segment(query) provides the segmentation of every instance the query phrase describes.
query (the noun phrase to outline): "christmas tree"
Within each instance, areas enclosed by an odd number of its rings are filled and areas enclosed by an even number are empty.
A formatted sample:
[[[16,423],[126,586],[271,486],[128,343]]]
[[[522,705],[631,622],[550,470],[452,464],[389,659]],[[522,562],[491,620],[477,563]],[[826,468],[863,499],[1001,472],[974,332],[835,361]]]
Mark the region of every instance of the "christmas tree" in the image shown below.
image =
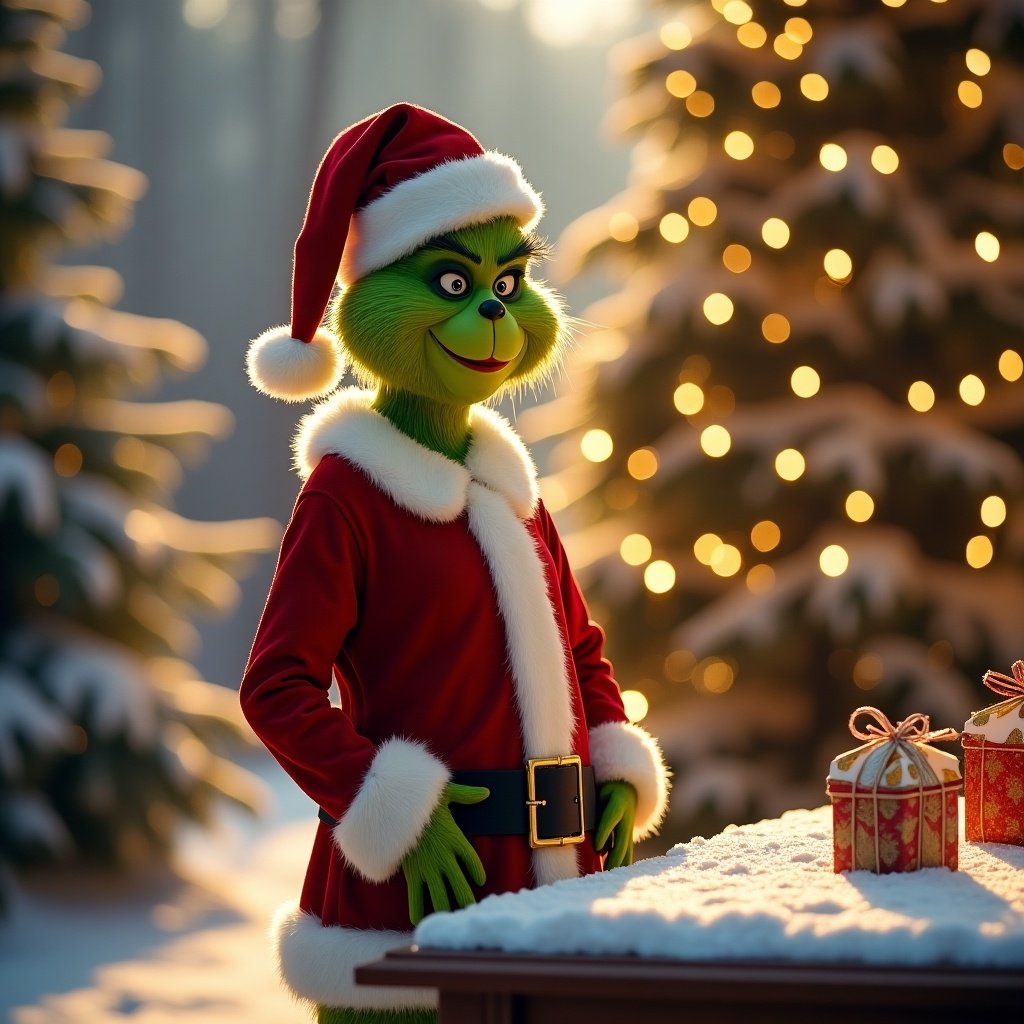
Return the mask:
[[[1024,386],[1021,382],[1024,330],[1024,8],[1010,0],[873,0],[718,0],[656,7],[661,29],[624,45],[614,60],[625,93],[611,112],[612,127],[634,144],[634,165],[626,191],[575,223],[563,240],[567,275],[585,267],[603,270],[615,292],[585,313],[597,327],[582,343],[569,392],[526,418],[532,436],[560,432],[544,494],[572,528],[571,549],[637,717],[646,709],[676,768],[673,821],[678,834],[824,802],[822,780],[830,758],[850,745],[846,719],[857,705],[876,702],[894,717],[922,710],[942,726],[959,726],[969,708],[987,702],[977,680],[987,666],[1007,666],[1024,652]]]
[[[103,268],[53,265],[53,256],[66,246],[107,239],[123,227],[144,184],[140,174],[104,159],[110,141],[103,133],[60,128],[69,101],[88,93],[99,82],[96,65],[56,51],[66,29],[89,13],[80,0],[6,0],[0,9],[0,522],[0,866],[71,857],[130,863],[167,846],[178,820],[204,817],[215,793],[251,805],[256,791],[247,775],[217,753],[242,737],[233,693],[202,680],[185,660],[196,639],[188,614],[230,606],[244,562],[274,542],[275,527],[264,520],[200,524],[176,515],[167,505],[188,460],[231,425],[228,412],[218,405],[194,401],[140,402],[131,397],[158,382],[165,370],[195,370],[204,356],[204,342],[195,332],[173,321],[151,319],[112,309],[121,288],[116,274]]]

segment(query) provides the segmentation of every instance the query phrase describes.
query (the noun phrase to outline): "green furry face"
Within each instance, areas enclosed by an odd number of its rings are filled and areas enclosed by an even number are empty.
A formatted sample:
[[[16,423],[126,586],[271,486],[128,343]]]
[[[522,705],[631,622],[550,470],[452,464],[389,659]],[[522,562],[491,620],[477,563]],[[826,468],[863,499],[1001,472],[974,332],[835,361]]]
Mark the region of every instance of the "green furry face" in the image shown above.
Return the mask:
[[[541,249],[537,240],[523,232],[512,218],[502,218],[438,237],[408,256],[355,282],[336,299],[331,316],[333,327],[342,338],[358,376],[367,384],[401,389],[444,404],[468,405],[542,379],[556,365],[565,331],[559,297],[528,276],[529,260]]]

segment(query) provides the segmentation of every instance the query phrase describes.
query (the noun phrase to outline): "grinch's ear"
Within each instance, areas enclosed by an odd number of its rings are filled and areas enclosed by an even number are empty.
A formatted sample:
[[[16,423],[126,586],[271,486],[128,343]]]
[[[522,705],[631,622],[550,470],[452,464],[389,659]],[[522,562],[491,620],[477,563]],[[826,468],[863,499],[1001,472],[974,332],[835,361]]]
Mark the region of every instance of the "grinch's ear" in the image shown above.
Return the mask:
[[[332,391],[338,386],[345,369],[345,362],[340,340],[334,332],[322,327],[315,332],[311,340],[305,341],[293,337],[289,328],[284,326],[268,329],[250,343],[247,354],[246,365],[249,378],[255,388],[268,396],[291,402],[298,402],[320,397]]]

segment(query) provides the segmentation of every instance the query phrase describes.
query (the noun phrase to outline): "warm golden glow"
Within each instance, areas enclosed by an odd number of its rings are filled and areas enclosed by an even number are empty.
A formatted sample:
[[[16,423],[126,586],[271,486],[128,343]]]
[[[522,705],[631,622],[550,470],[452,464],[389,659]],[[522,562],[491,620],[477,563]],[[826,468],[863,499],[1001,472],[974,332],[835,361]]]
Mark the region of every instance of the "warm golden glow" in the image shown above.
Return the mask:
[[[71,374],[62,370],[53,374],[48,380],[46,386],[46,396],[51,408],[65,408],[73,404],[76,396],[77,388],[75,381]]]
[[[753,11],[749,4],[742,0],[729,0],[724,5],[721,12],[725,20],[735,25],[741,25],[750,21],[753,16]]]
[[[791,326],[789,321],[784,315],[777,313],[770,313],[762,320],[762,336],[769,342],[775,344],[784,343],[791,335]]]
[[[978,255],[984,260],[988,262],[994,262],[998,259],[1000,252],[1000,243],[997,237],[989,231],[980,231],[975,238],[975,248]]]
[[[993,528],[1000,526],[1006,520],[1007,510],[1005,501],[999,495],[991,495],[982,500],[980,512],[981,520],[984,525]]]
[[[662,594],[668,592],[675,585],[676,575],[674,567],[665,560],[656,560],[649,563],[644,572],[644,582],[647,589],[656,594]]]
[[[807,99],[818,102],[825,100],[829,92],[829,86],[827,80],[821,75],[817,73],[807,73],[802,76],[800,80],[800,91]]]
[[[737,38],[740,44],[748,48],[755,49],[762,47],[767,41],[768,35],[766,30],[761,24],[752,21],[738,27],[737,32]]]
[[[991,60],[988,54],[983,50],[976,48],[970,48],[965,55],[965,62],[968,70],[972,73],[981,77],[987,75],[991,69]]]
[[[819,555],[819,566],[823,574],[830,577],[839,577],[847,570],[849,563],[849,557],[847,551],[841,545],[833,544],[825,547]]]
[[[636,238],[639,231],[639,224],[635,216],[625,211],[617,211],[610,216],[608,224],[609,234],[615,241],[628,242]]]
[[[1003,146],[1003,157],[1004,161],[1009,168],[1013,170],[1020,170],[1024,169],[1024,147],[1015,143],[1008,143]]]
[[[790,241],[790,228],[784,220],[776,217],[770,217],[763,223],[761,233],[765,244],[772,248],[781,249]]]
[[[704,429],[700,436],[700,444],[702,449],[708,456],[717,458],[725,455],[731,448],[731,436],[726,428],[718,424],[712,424]]]
[[[723,251],[722,260],[727,269],[735,273],[745,272],[751,266],[751,254],[749,249],[739,243],[732,243]]]
[[[874,147],[871,154],[871,163],[875,170],[883,174],[890,174],[895,172],[899,165],[899,157],[895,150],[891,147],[885,144],[881,144]]]
[[[980,378],[973,374],[968,374],[961,379],[958,389],[961,400],[966,404],[972,406],[977,406],[984,400],[985,394],[985,387]]]
[[[986,535],[976,535],[969,540],[966,546],[965,556],[968,564],[973,568],[983,568],[991,562],[994,554],[994,549],[991,541]]]
[[[696,664],[696,660],[693,654],[687,650],[680,649],[670,652],[666,657],[664,663],[664,675],[673,682],[685,682],[689,680]]]
[[[1024,373],[1024,360],[1018,352],[1008,349],[1003,352],[1000,356],[998,364],[999,373],[1006,381],[1013,382],[1019,380]]]
[[[659,33],[660,40],[668,49],[678,51],[686,48],[692,41],[692,33],[688,26],[681,22],[671,21],[662,26]]]
[[[835,143],[826,143],[821,148],[819,154],[819,161],[824,168],[831,171],[836,172],[846,167],[848,160],[846,150],[841,146]]]
[[[657,471],[659,463],[657,455],[653,449],[645,447],[638,449],[631,453],[627,461],[627,470],[634,479],[645,480],[654,476]]]
[[[704,533],[694,543],[693,548],[694,554],[698,561],[703,564],[709,566],[716,550],[723,544],[722,539],[717,535],[713,533]]]
[[[779,543],[781,539],[781,531],[777,523],[771,520],[762,520],[755,524],[750,533],[751,542],[754,548],[763,553],[773,550]]]
[[[700,680],[702,687],[710,693],[720,694],[729,690],[734,683],[735,675],[733,668],[725,661],[714,658],[710,658],[701,663]]]
[[[823,262],[824,269],[830,278],[837,282],[844,282],[851,276],[853,268],[851,257],[844,250],[836,248],[828,251],[825,256]]]
[[[693,415],[697,413],[703,408],[705,401],[705,395],[700,386],[692,382],[684,382],[677,387],[673,395],[673,401],[676,409],[683,415]]]
[[[776,53],[781,57],[788,60],[796,60],[802,55],[803,47],[799,42],[784,34],[777,35],[773,42],[773,47]]]
[[[659,232],[665,240],[673,244],[678,244],[685,240],[689,233],[689,222],[680,214],[673,211],[664,215],[659,222]]]
[[[711,558],[710,567],[715,574],[727,578],[736,575],[742,567],[742,557],[739,549],[733,545],[723,543],[716,548]]]
[[[784,27],[786,35],[799,44],[805,45],[811,40],[813,33],[811,24],[804,17],[790,17],[786,22]]]
[[[874,513],[875,504],[873,498],[866,492],[862,490],[854,490],[846,497],[845,508],[846,514],[852,521],[860,523],[868,521]]]
[[[855,663],[852,670],[853,682],[859,689],[868,690],[875,688],[882,678],[883,670],[883,660],[876,654],[869,652],[859,657]]]
[[[635,690],[623,690],[621,694],[622,703],[629,722],[638,723],[645,718],[649,710],[649,701],[641,691]]]
[[[734,307],[731,299],[723,293],[715,292],[706,297],[703,304],[703,311],[706,318],[710,323],[720,326],[728,322],[733,315]]]
[[[50,574],[43,574],[36,579],[33,588],[34,595],[38,604],[43,607],[51,607],[59,600],[60,588],[56,577]]]
[[[83,456],[80,448],[72,443],[65,443],[58,447],[53,456],[54,471],[60,476],[69,478],[75,476],[81,471],[83,464]]]
[[[935,394],[933,388],[927,383],[923,381],[915,381],[909,387],[907,396],[908,404],[917,412],[927,412],[935,405]]]
[[[710,198],[699,196],[690,201],[687,208],[687,213],[691,221],[696,225],[702,227],[709,226],[717,217],[717,206]]]
[[[620,556],[626,564],[637,566],[644,564],[649,561],[652,555],[652,546],[650,540],[643,534],[635,533],[626,536],[620,544]]]
[[[965,80],[959,83],[957,90],[958,97],[963,105],[969,108],[976,108],[980,106],[983,100],[983,93],[981,88],[975,81]]]
[[[759,563],[752,566],[746,575],[745,583],[748,590],[753,594],[759,594],[767,592],[775,585],[775,571],[771,566],[763,563]]]
[[[687,110],[692,116],[701,118],[709,116],[714,110],[715,105],[714,100],[710,93],[702,90],[697,90],[685,99],[685,103]]]
[[[808,398],[817,394],[820,388],[820,375],[810,366],[803,365],[796,368],[791,375],[791,387],[795,395],[802,398]]]
[[[806,465],[804,457],[797,449],[787,448],[778,453],[775,459],[775,470],[779,477],[790,482],[797,480],[803,475]]]
[[[736,160],[744,160],[750,157],[754,150],[753,140],[746,132],[735,130],[727,135],[723,144],[727,155]]]
[[[751,92],[754,103],[759,107],[766,109],[770,109],[778,106],[781,100],[781,91],[777,85],[768,81],[760,81],[753,86]]]
[[[684,99],[692,94],[696,89],[696,78],[688,71],[680,69],[671,72],[666,78],[665,85],[668,92],[677,98]]]
[[[580,442],[581,452],[585,458],[592,462],[599,463],[607,460],[612,454],[614,447],[610,434],[603,429],[594,429],[586,431]]]

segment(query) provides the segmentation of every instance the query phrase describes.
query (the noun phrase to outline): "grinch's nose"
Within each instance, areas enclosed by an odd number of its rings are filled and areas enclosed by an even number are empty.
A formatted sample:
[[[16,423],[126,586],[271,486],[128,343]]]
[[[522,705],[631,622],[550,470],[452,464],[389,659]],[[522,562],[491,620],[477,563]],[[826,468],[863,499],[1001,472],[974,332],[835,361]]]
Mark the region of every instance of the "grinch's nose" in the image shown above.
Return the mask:
[[[506,310],[504,306],[499,300],[491,298],[482,302],[478,308],[480,315],[489,320],[495,321],[505,316]]]

